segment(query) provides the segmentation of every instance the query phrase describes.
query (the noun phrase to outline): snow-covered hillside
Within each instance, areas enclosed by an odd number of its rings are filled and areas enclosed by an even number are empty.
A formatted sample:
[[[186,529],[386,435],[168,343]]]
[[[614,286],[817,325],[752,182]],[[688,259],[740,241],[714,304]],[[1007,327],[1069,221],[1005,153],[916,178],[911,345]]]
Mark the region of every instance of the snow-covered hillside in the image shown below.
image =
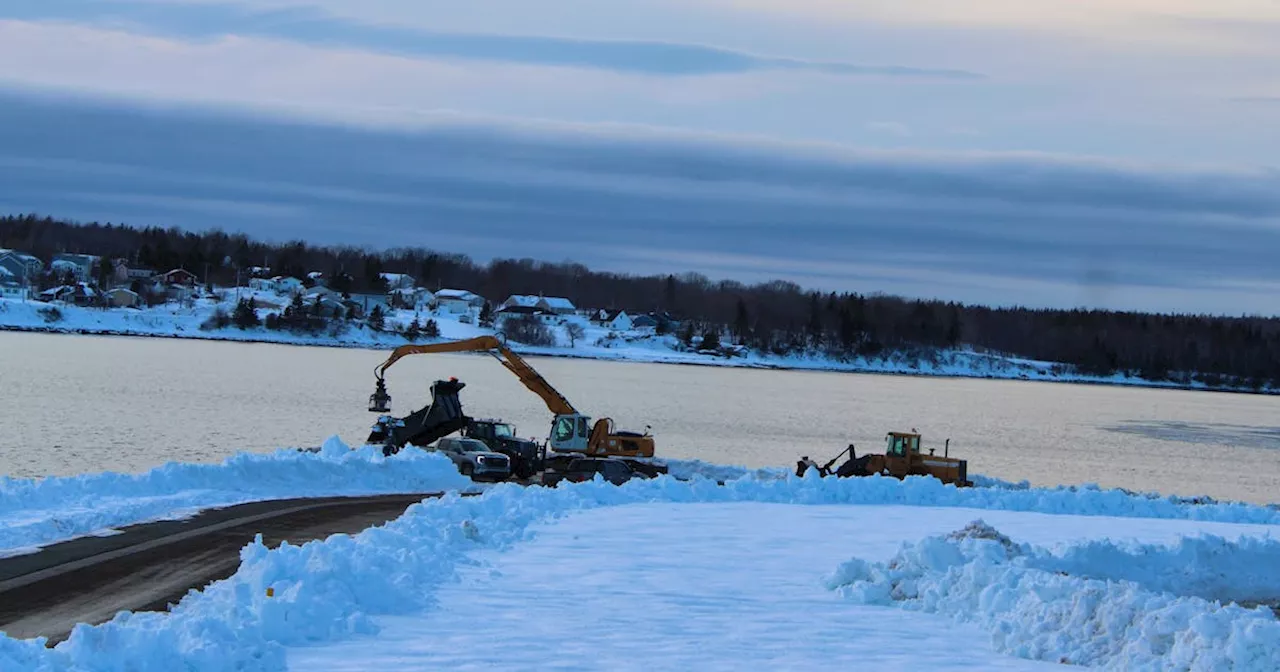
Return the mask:
[[[532,347],[512,343],[514,349],[525,354],[639,362],[700,365],[1054,381],[1204,389],[1200,382],[1186,386],[1165,382],[1153,382],[1120,374],[1104,377],[1079,375],[1060,365],[967,350],[944,351],[923,360],[892,352],[881,358],[836,359],[822,356],[773,356],[750,351],[731,357],[681,350],[676,336],[637,332],[614,332],[577,316],[565,318],[581,325],[585,335],[572,343],[563,327],[553,329],[559,343],[552,347]],[[459,321],[457,314],[388,310],[384,331],[373,331],[361,323],[344,323],[317,334],[299,334],[262,328],[241,329],[233,327],[209,330],[200,328],[218,308],[229,309],[231,304],[201,298],[188,307],[170,303],[150,308],[87,308],[68,305],[0,299],[0,329],[92,334],[167,337],[262,342],[319,346],[387,348],[407,343],[400,331],[416,318],[421,324],[430,319],[436,320],[442,341],[492,334],[494,330]],[[289,303],[285,296],[266,296],[280,306]],[[57,308],[57,319],[51,318],[50,307]]]
[[[1279,510],[1242,505],[1191,505],[1108,491],[949,487],[928,479],[820,479],[748,475],[721,485],[708,478],[636,480],[619,487],[597,481],[552,489],[500,484],[470,499],[453,495],[419,504],[386,526],[298,546],[247,545],[237,574],[188,596],[169,613],[122,614],[100,627],[80,627],[55,648],[0,637],[0,669],[45,670],[313,670],[482,668],[489,669],[779,669],[866,665],[879,669],[1036,669],[1041,660],[1180,669],[1274,670],[1280,647],[1276,618],[1269,610],[1221,606],[1211,600],[1274,596],[1280,580]],[[945,536],[980,517],[1011,538],[1005,543],[995,533]]]

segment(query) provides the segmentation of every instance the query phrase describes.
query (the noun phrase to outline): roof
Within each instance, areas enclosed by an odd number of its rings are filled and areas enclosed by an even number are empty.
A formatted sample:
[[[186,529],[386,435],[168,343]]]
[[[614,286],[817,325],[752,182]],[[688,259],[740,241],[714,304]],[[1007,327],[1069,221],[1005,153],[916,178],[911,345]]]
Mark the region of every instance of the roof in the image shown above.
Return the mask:
[[[548,307],[555,309],[577,310],[575,306],[571,301],[566,298],[560,297],[542,297]]]
[[[0,266],[0,277],[11,277],[9,278],[16,277],[9,270],[2,266]]]
[[[436,298],[441,299],[452,299],[471,300],[481,298],[480,296],[468,290],[452,289],[442,289],[435,293]]]
[[[4,248],[0,248],[0,257],[7,255],[11,255],[25,262],[31,263],[30,262],[34,261],[43,265],[40,259],[30,254],[24,253],[16,250]]]
[[[511,295],[504,303],[510,306],[515,306],[531,308],[537,305],[541,297],[529,295]]]
[[[397,273],[380,273],[380,277],[390,283],[393,283],[405,280],[415,280],[407,274]]]
[[[625,314],[625,310],[611,310],[609,311],[605,311],[606,317],[605,316],[606,321],[612,321],[620,316]]]
[[[122,288],[114,288],[105,292],[106,295],[111,295],[121,293],[128,294],[138,298],[138,294],[128,289]]]
[[[60,268],[70,268],[74,269],[79,267],[79,264],[73,261],[66,259],[54,259],[51,264],[51,268],[57,269]]]
[[[101,258],[95,255],[75,253],[57,253],[53,255],[54,261],[64,260],[79,264],[84,263],[91,263]]]
[[[311,279],[318,279],[323,277],[325,275],[321,272],[317,271],[312,271],[307,274],[307,277]]]

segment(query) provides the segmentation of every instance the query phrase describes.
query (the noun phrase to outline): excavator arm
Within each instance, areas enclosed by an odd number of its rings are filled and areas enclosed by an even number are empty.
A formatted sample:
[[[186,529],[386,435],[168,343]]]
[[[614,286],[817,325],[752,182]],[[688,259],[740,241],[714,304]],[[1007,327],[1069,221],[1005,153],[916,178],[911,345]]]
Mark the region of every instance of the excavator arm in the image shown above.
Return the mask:
[[[408,355],[457,352],[488,352],[519,379],[526,387],[541,398],[554,415],[568,415],[578,413],[570,402],[530,365],[495,336],[482,336],[464,340],[421,345],[406,345],[395,348],[387,359],[374,370],[380,390],[386,371],[399,360]]]

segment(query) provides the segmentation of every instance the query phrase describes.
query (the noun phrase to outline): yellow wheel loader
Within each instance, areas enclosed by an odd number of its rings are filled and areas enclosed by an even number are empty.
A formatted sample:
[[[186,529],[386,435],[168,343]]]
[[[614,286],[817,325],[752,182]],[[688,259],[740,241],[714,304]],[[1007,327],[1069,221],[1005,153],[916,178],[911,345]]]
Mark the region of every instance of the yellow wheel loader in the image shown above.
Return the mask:
[[[935,456],[935,449],[929,449],[927,456],[921,452],[921,434],[914,432],[891,432],[886,435],[886,451],[882,454],[866,454],[859,457],[853,444],[824,465],[820,466],[806,456],[797,463],[797,475],[802,476],[810,468],[816,469],[821,476],[833,475],[840,477],[883,475],[902,479],[914,475],[931,476],[947,484],[954,484],[958,487],[968,487],[974,485],[967,477],[967,461],[949,457],[949,438],[944,445],[944,456]],[[833,472],[831,467],[848,453],[849,459]]]

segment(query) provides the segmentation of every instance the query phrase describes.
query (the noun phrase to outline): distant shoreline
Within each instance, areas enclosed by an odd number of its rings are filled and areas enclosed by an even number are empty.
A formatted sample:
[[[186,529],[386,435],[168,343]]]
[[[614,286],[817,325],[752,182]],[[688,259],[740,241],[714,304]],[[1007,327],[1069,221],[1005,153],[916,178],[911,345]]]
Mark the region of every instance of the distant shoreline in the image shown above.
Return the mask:
[[[973,371],[919,370],[903,364],[884,363],[879,367],[827,359],[788,361],[784,359],[717,358],[673,351],[668,355],[645,357],[630,356],[621,352],[614,354],[607,348],[529,347],[514,344],[512,349],[526,356],[630,363],[766,370],[901,376],[929,378],[994,380],[1106,386],[1272,396],[1280,395],[1280,390],[1219,387],[1148,380],[1130,377],[1111,379],[1074,375],[1059,376],[1004,359],[998,360],[1011,368],[1007,370]],[[262,329],[242,330],[232,327],[216,330],[187,331],[177,324],[173,331],[162,331],[45,325],[20,325],[0,323],[0,332],[41,333],[49,334],[173,339],[311,347],[387,350],[407,342],[390,333],[385,343],[372,333],[365,339],[345,339],[341,337],[299,335],[286,332],[270,332]]]

